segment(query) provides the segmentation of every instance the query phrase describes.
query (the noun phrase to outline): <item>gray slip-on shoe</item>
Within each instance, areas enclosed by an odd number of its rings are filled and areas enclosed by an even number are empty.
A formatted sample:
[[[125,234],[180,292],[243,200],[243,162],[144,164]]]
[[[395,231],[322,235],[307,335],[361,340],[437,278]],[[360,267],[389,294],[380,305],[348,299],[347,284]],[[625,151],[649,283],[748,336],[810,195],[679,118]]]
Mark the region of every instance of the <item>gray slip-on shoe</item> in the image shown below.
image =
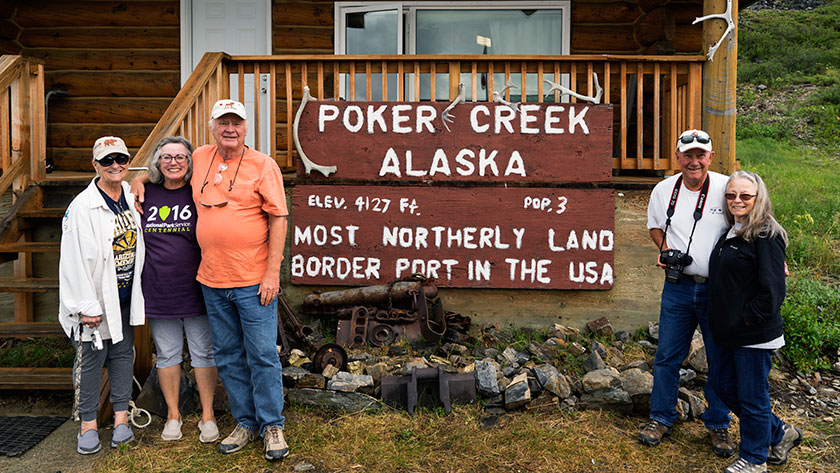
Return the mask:
[[[84,455],[89,454],[94,454],[100,450],[101,446],[97,430],[93,429],[89,429],[84,434],[78,433],[77,436],[77,452]]]
[[[129,443],[134,439],[134,435],[130,427],[126,424],[119,424],[114,427],[113,435],[112,436],[111,447],[115,448],[122,444]]]

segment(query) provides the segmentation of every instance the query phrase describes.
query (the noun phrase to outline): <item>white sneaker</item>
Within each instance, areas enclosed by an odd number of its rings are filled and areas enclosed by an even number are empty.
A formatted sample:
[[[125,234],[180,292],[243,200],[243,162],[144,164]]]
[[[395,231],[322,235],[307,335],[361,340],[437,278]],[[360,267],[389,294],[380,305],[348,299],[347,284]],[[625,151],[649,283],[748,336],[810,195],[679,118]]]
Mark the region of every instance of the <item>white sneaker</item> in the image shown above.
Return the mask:
[[[178,440],[182,438],[182,434],[181,430],[182,422],[179,416],[179,419],[168,420],[165,425],[161,433],[161,438],[166,441],[174,441]]]
[[[220,436],[218,428],[214,420],[212,420],[207,422],[199,421],[198,426],[200,433],[199,439],[201,443],[210,443],[216,441]]]

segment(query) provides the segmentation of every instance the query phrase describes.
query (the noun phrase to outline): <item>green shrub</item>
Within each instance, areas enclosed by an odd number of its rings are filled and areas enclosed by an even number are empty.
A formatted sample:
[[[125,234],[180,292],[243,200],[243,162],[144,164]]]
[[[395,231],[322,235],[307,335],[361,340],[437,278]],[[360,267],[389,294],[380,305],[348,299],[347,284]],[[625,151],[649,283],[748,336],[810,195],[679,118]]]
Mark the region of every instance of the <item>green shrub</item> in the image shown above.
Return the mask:
[[[837,351],[840,346],[840,288],[827,285],[808,275],[790,279],[788,284],[787,297],[782,308],[782,315],[785,325],[786,346],[781,350],[787,360],[794,364],[797,370],[808,371],[829,368],[837,355]]]
[[[784,82],[818,82],[827,70],[840,66],[840,2],[835,1],[810,11],[792,10],[788,11],[772,10],[753,11],[745,10],[740,13],[739,39],[738,50],[739,56],[738,73],[740,82],[763,83],[769,86],[780,79]]]

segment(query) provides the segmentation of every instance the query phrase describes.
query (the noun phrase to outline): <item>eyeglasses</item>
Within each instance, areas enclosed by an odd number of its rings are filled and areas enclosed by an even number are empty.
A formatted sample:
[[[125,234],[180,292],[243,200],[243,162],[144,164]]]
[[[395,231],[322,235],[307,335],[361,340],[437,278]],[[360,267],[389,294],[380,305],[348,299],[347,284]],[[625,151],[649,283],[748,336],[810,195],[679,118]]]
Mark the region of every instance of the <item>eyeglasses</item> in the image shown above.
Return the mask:
[[[738,194],[734,193],[725,193],[725,198],[729,201],[734,201],[737,197],[743,202],[748,202],[753,199],[756,195],[749,194],[745,193]]]
[[[170,162],[174,160],[176,162],[184,162],[187,158],[187,156],[182,154],[177,154],[179,155],[161,155],[160,157],[160,161],[165,162]]]
[[[695,132],[695,133],[688,135],[681,136],[678,141],[683,144],[689,144],[695,141],[702,144],[707,144],[711,141],[710,137],[706,134],[702,134]]]
[[[229,182],[229,188],[228,188],[225,201],[218,203],[209,204],[203,202],[203,193],[205,188],[209,182],[207,179],[211,168],[212,168],[212,162],[215,158],[217,151],[214,154],[211,163],[208,167],[203,183],[200,190],[200,195],[199,204],[205,207],[223,207],[228,204],[230,197],[230,193],[233,187],[243,160],[246,147],[243,151],[238,164],[234,177]],[[224,179],[221,173],[228,169],[228,163],[221,163],[218,168],[215,176],[214,177],[214,185],[218,185]]]
[[[119,165],[127,165],[130,159],[128,156],[121,154],[115,154],[104,157],[96,161],[102,166],[105,167],[109,167],[115,162]]]

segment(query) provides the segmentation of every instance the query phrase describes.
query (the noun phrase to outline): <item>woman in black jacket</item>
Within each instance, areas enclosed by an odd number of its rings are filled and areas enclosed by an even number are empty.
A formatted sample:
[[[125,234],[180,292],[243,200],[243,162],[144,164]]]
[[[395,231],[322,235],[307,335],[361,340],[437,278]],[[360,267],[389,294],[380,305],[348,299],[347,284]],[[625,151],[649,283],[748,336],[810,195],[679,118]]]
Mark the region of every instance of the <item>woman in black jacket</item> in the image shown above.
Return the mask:
[[[767,463],[778,465],[787,462],[790,450],[801,442],[802,430],[780,420],[771,410],[768,379],[773,351],[784,345],[783,326],[780,309],[785,296],[785,253],[787,234],[773,216],[766,186],[759,176],[751,172],[737,171],[731,175],[726,188],[725,216],[732,228],[720,238],[710,258],[709,307],[710,328],[721,354],[711,358],[720,361],[710,366],[709,379],[718,395],[740,420],[741,441],[738,460],[725,469],[724,473],[762,473],[767,471]]]

